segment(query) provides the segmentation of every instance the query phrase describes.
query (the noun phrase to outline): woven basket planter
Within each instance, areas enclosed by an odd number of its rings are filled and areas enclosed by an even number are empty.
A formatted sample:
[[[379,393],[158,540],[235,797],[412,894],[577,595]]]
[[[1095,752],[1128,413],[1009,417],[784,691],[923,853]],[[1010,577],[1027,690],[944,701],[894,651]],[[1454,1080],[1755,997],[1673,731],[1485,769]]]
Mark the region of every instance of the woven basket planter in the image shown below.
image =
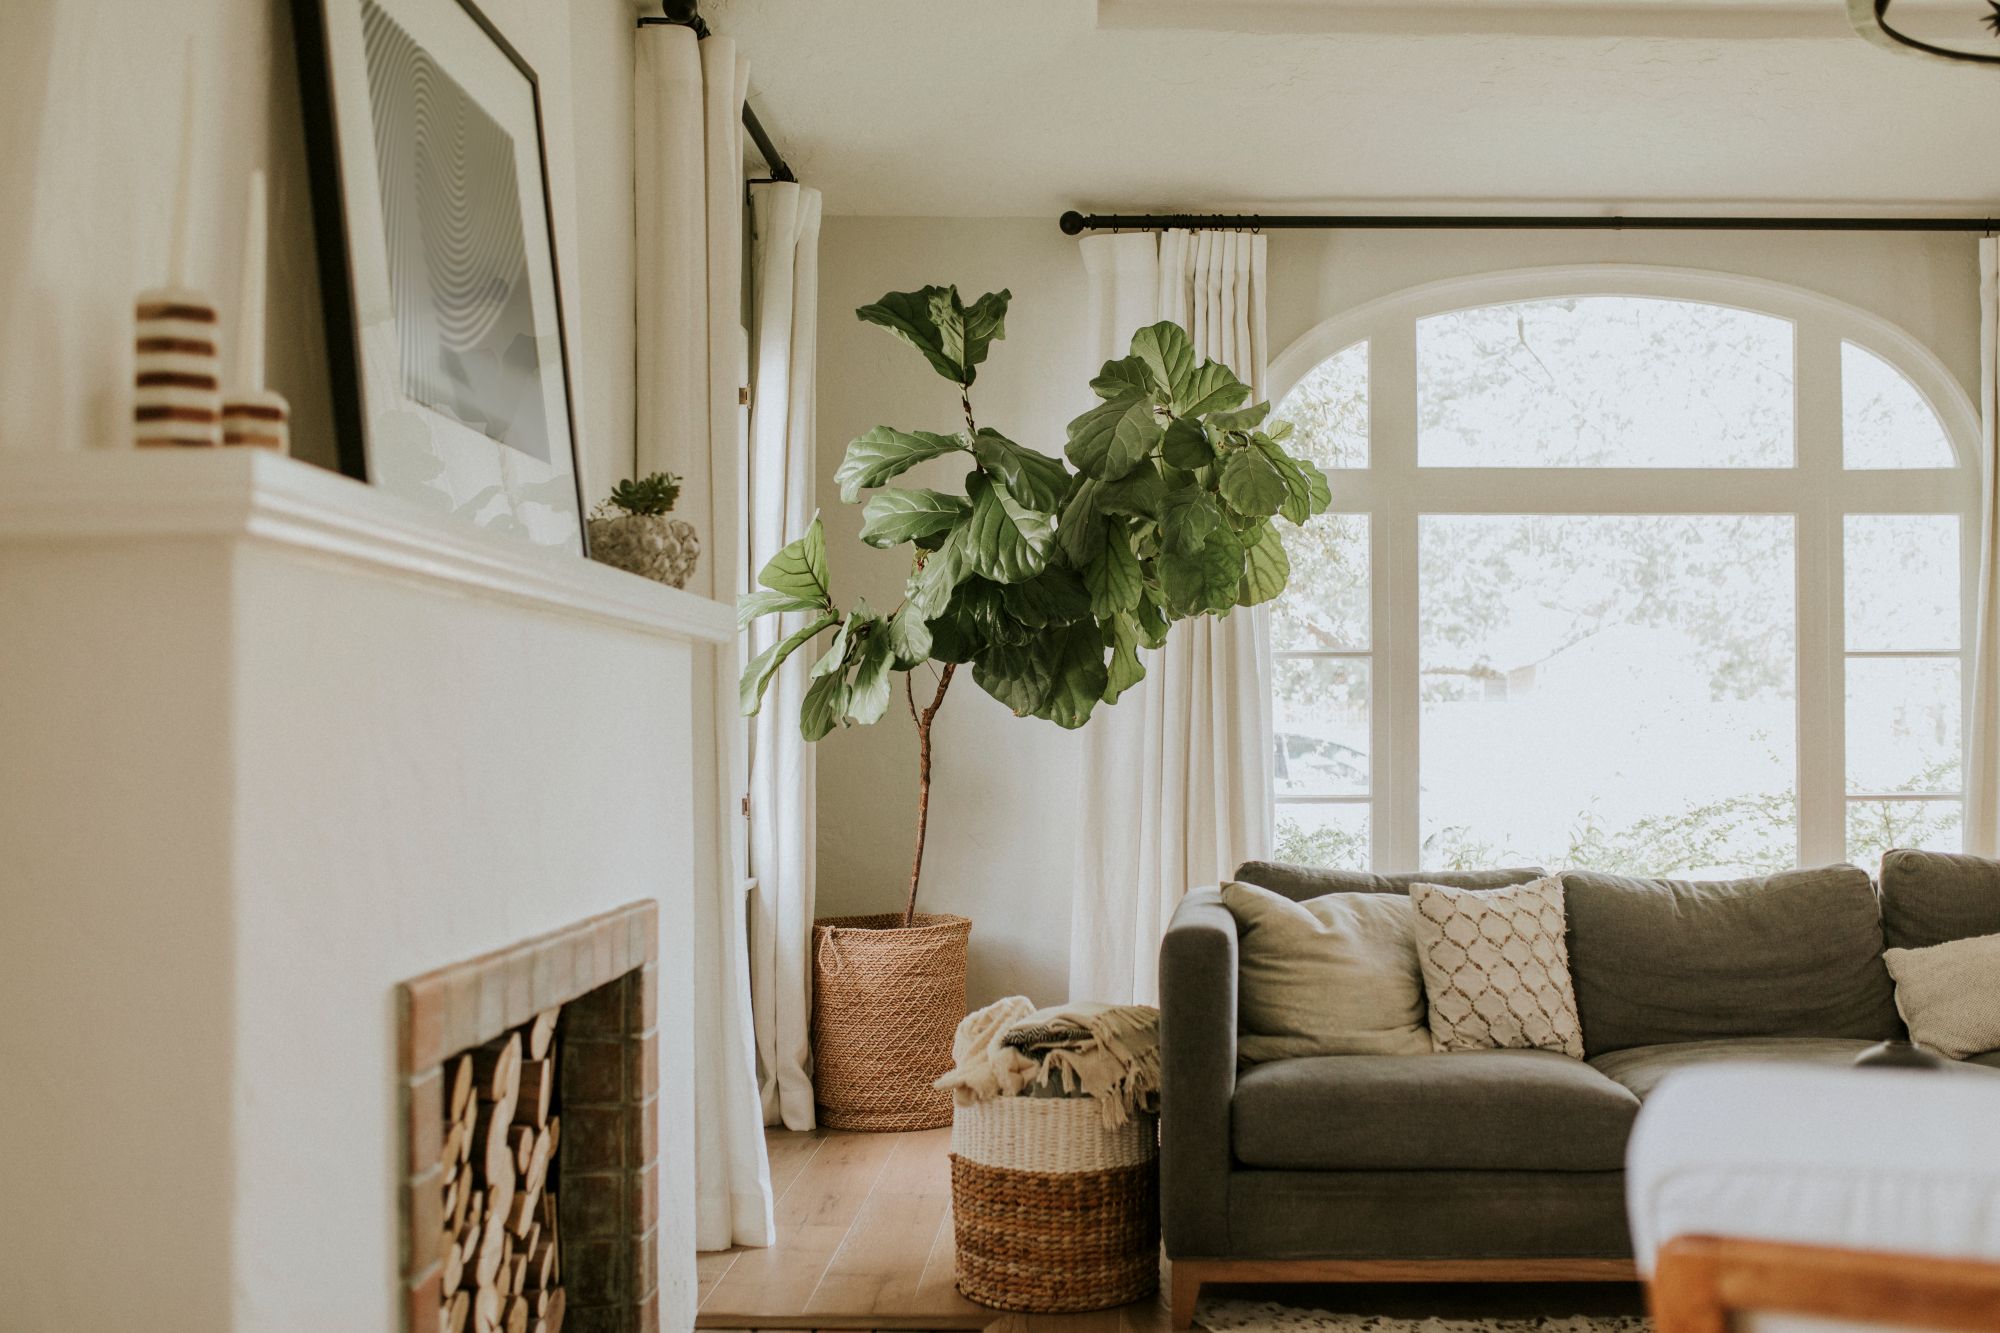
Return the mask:
[[[930,1085],[952,1067],[952,1039],[964,1012],[969,918],[919,913],[908,929],[898,914],[821,919],[814,924],[814,988],[812,1012],[813,1079],[819,1124],[833,1129],[899,1131],[941,1127],[952,1122],[952,1096]]]
[[[953,1128],[952,1174],[956,1288],[970,1300],[998,1309],[1042,1313],[1105,1309],[1141,1299],[1156,1291],[1160,1256],[1156,1118],[1142,1115],[1115,1130],[1104,1127],[1095,1101],[1078,1097],[1000,1097],[958,1107]]]

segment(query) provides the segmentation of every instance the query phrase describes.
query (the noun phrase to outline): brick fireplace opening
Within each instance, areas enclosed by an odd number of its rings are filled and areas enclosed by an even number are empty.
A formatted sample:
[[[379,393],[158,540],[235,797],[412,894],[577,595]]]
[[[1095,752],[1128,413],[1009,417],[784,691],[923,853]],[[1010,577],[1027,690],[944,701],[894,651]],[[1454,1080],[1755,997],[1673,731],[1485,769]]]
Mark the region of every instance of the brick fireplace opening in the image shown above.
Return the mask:
[[[658,1167],[657,904],[636,902],[540,937],[414,978],[399,987],[401,1073],[405,1147],[401,1196],[404,1329],[412,1333],[658,1333]]]

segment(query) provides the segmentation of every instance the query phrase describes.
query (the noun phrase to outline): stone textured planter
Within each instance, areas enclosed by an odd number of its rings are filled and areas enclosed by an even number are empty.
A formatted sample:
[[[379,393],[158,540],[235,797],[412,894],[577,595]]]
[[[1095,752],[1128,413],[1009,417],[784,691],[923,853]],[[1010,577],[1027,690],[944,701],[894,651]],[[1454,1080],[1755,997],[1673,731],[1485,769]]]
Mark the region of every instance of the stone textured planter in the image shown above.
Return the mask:
[[[701,546],[693,526],[668,514],[620,514],[608,517],[592,517],[588,523],[592,558],[676,588],[684,588],[696,568]]]

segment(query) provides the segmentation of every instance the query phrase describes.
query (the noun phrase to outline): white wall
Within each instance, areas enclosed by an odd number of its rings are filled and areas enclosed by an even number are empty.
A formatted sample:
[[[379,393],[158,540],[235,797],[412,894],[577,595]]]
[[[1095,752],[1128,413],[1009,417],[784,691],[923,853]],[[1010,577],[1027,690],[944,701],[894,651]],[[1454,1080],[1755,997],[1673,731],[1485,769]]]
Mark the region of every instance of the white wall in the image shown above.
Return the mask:
[[[1045,452],[1060,453],[1067,420],[1090,405],[1081,268],[1074,240],[1060,234],[1052,219],[834,218],[823,231],[819,399],[819,500],[826,519],[837,596],[895,605],[902,562],[858,544],[859,508],[841,504],[831,478],[848,441],[874,424],[950,430],[957,410],[950,389],[906,345],[852,318],[851,309],[891,290],[956,281],[968,297],[1006,285],[1015,293],[1006,342],[996,344],[972,391],[979,420]],[[1976,242],[1966,236],[1577,233],[1383,233],[1278,233],[1271,238],[1269,325],[1274,355],[1314,325],[1355,305],[1427,281],[1500,269],[1595,262],[1665,264],[1733,270],[1813,288],[1897,322],[1934,349],[1969,391],[1977,390]],[[964,679],[940,715],[924,902],[973,917],[970,998],[974,1005],[1014,991],[1051,1003],[1066,995],[1072,846],[1078,834],[1077,737],[1038,720],[1019,720]],[[893,711],[881,725],[830,737],[819,752],[819,913],[887,911],[901,901],[913,829],[914,733],[906,715]],[[921,484],[945,486],[957,481],[955,467],[939,461]]]
[[[233,365],[245,183],[252,168],[265,167],[272,191],[268,381],[292,401],[295,454],[330,467],[335,455],[289,0],[226,0],[165,4],[141,0],[8,0],[0,49],[0,449],[90,449],[122,444],[130,436],[131,308],[136,292],[164,281],[177,155],[184,52],[192,39],[200,71],[189,279],[221,303],[225,354]],[[540,79],[587,497],[593,501],[630,472],[632,452],[631,48],[634,0],[486,0],[483,6],[536,68]]]

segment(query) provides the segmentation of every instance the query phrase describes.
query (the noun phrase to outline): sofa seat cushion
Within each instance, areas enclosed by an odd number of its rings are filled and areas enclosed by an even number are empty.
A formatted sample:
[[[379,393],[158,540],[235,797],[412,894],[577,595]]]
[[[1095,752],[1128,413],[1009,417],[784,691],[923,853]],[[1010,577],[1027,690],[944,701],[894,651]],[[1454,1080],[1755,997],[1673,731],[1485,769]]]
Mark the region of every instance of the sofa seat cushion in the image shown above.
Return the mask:
[[[1828,1038],[1731,1038],[1634,1047],[1594,1057],[1588,1063],[1642,1100],[1651,1094],[1665,1077],[1682,1069],[1724,1063],[1753,1063],[1849,1067],[1857,1056],[1877,1043],[1868,1040]]]
[[[1849,865],[1722,881],[1632,879],[1586,872],[1564,872],[1570,960],[1587,1057],[1628,1048],[1729,1038],[1833,1038],[1883,1040],[1901,1035],[1892,982],[1882,958],[1883,931],[1873,886],[1865,873]]]
[[[1232,1139],[1236,1159],[1251,1168],[1308,1170],[1469,1170],[1596,1171],[1622,1168],[1625,1143],[1640,1102],[1631,1092],[1582,1062],[1546,1051],[1496,1050],[1425,1056],[1335,1056],[1284,1060],[1258,1066],[1240,1076],[1232,1104]]]

